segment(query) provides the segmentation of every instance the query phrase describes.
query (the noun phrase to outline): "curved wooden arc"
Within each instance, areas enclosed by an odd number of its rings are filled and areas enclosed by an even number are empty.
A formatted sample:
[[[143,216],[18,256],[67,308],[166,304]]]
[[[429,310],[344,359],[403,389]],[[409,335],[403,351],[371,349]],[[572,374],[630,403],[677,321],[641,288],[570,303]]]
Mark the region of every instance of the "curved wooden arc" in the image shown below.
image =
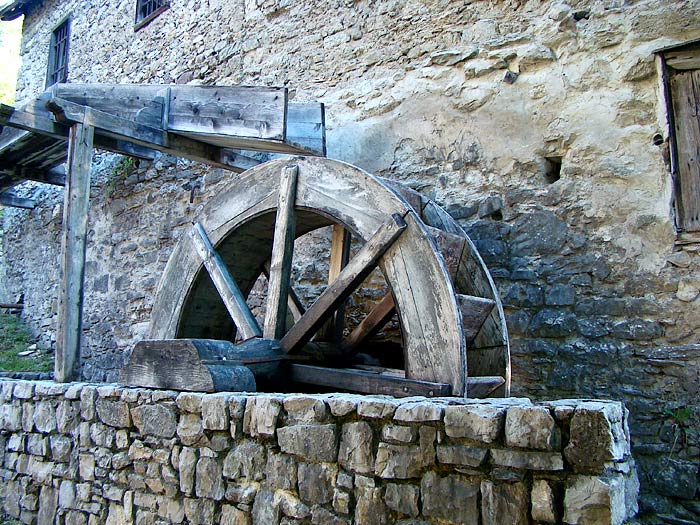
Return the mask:
[[[444,262],[422,221],[407,201],[378,179],[355,167],[334,160],[301,157],[293,160],[298,167],[295,237],[328,224],[340,224],[365,242],[395,213],[403,217],[407,225],[401,236],[383,255],[379,264],[393,293],[402,331],[407,378],[451,385],[453,395],[464,395],[467,376],[466,346],[461,327],[461,318],[453,285]],[[248,293],[271,253],[281,169],[289,163],[288,158],[255,167],[207,204],[198,218],[244,294]],[[222,306],[217,304],[208,279],[203,279],[202,264],[190,242],[179,241],[171,255],[157,291],[152,312],[150,336],[153,340],[187,337],[231,338],[234,331]]]

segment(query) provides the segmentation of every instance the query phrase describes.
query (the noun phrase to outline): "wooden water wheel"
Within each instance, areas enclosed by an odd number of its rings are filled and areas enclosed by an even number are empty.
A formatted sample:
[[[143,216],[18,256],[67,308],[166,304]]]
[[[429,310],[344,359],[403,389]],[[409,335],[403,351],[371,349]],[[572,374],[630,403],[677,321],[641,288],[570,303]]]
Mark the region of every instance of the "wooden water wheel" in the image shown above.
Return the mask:
[[[256,388],[295,391],[305,388],[402,395],[450,395],[474,397],[509,395],[510,379],[509,347],[503,312],[492,280],[479,254],[460,226],[435,203],[396,182],[380,179],[352,166],[325,158],[302,157],[272,161],[255,167],[206,204],[191,232],[179,240],[170,258],[155,297],[149,340],[137,343],[122,376],[125,384],[186,390],[251,390]],[[320,228],[333,225],[329,285],[307,310],[300,304],[290,283],[294,239]],[[378,266],[388,286],[386,295],[357,326],[343,331],[341,309],[346,300]],[[358,357],[374,336],[395,314],[401,333],[401,349],[386,350],[402,353],[403,370],[369,365]],[[259,325],[245,301],[261,274],[268,278],[267,305],[264,326]],[[363,244],[348,261],[349,236]]]

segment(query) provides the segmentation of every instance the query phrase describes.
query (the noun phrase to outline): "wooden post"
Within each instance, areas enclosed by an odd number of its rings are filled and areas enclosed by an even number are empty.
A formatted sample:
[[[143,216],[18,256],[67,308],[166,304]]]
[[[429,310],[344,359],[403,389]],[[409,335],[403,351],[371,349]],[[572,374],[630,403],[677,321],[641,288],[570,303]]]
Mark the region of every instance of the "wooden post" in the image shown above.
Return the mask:
[[[76,123],[70,130],[68,149],[68,172],[66,182],[64,201],[62,248],[61,254],[57,336],[54,375],[56,382],[69,382],[78,379],[80,359],[80,339],[82,327],[82,311],[84,288],[84,277],[90,184],[90,171],[93,147],[94,127]]]
[[[268,280],[267,308],[264,327],[264,337],[271,339],[280,339],[286,333],[287,313],[287,305],[290,288],[290,280],[294,245],[295,225],[294,205],[296,198],[296,188],[298,169],[297,165],[289,165],[284,168],[281,175],[272,252],[270,264],[270,274]]]
[[[332,284],[349,261],[351,238],[350,232],[343,227],[345,226],[338,224],[334,224],[332,228],[331,250],[330,257],[328,283]],[[321,341],[328,341],[338,344],[342,338],[345,314],[344,304],[338,307],[334,314],[321,329],[317,335],[316,340]]]

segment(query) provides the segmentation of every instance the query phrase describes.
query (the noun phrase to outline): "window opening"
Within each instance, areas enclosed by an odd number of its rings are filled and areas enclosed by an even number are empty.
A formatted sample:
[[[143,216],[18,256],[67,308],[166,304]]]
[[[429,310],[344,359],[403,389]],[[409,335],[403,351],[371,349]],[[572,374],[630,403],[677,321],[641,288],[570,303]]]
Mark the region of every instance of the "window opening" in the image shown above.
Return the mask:
[[[135,21],[136,25],[135,30],[138,30],[146,25],[169,7],[167,0],[137,0],[136,19]]]
[[[70,35],[70,18],[68,18],[57,27],[52,33],[49,54],[47,78],[47,87],[60,82],[66,82],[68,77],[68,59]]]

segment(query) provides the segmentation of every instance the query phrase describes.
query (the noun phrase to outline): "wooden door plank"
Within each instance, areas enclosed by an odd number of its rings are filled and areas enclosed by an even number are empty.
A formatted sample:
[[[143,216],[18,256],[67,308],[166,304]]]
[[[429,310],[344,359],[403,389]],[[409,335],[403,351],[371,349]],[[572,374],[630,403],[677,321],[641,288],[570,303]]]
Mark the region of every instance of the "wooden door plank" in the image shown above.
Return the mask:
[[[342,347],[346,353],[353,354],[358,352],[362,344],[378,333],[394,315],[396,311],[394,300],[392,295],[389,291],[382,299],[358,325],[343,341]]]
[[[390,395],[396,397],[416,396],[437,397],[451,395],[451,387],[447,384],[401,378],[394,375],[387,375],[356,369],[337,369],[292,363],[290,367],[290,377],[292,381],[329,387],[340,390],[371,394]]]
[[[678,172],[676,180],[678,221],[678,226],[684,231],[691,232],[700,231],[700,70],[691,70],[673,74],[670,79],[675,127],[675,145],[678,156]]]
[[[94,128],[77,123],[70,130],[68,157],[68,173],[65,190],[59,288],[56,348],[54,368],[54,379],[58,382],[69,382],[79,379],[80,352],[86,245],[89,204],[90,182],[90,171],[93,149]]]
[[[281,340],[282,347],[289,353],[295,352],[311,339],[314,334],[322,325],[365,279],[377,265],[380,258],[406,228],[406,223],[400,215],[396,214],[389,221],[385,222],[365,244],[356,255],[341,272],[336,280],[330,285],[326,289],[300,319]]]
[[[215,250],[204,229],[200,223],[195,223],[189,235],[195,248],[211,278],[229,313],[240,334],[245,340],[262,336],[262,332],[255,318],[249,308],[241,291],[233,279],[224,262]]]
[[[286,331],[287,319],[287,307],[289,295],[295,233],[296,226],[294,208],[296,197],[296,186],[298,174],[298,165],[289,165],[283,168],[280,180],[272,253],[270,261],[270,271],[268,282],[267,307],[264,328],[264,337],[271,339],[280,339]]]

